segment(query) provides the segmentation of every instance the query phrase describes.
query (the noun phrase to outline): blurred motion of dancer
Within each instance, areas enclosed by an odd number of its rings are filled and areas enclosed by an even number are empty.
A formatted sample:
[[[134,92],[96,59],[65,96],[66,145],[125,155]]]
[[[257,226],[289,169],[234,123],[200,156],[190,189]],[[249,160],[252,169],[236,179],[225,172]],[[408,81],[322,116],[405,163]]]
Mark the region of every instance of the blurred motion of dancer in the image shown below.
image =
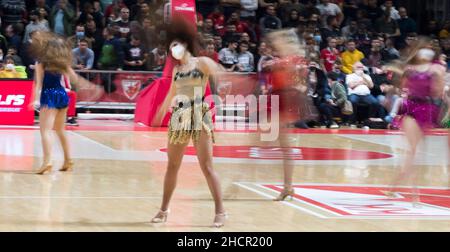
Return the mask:
[[[178,173],[186,147],[192,138],[201,169],[206,179],[215,203],[215,217],[212,226],[219,227],[223,226],[227,216],[224,209],[219,179],[217,174],[213,168],[212,160],[213,156],[212,150],[214,141],[212,116],[209,105],[205,100],[205,91],[209,77],[223,70],[220,66],[208,57],[197,57],[197,37],[191,26],[182,20],[176,20],[170,25],[168,35],[169,51],[177,61],[174,67],[171,88],[168,95],[158,110],[154,123],[160,124],[170,107],[172,107],[172,114],[169,122],[168,143],[168,162],[164,182],[164,192],[160,210],[152,220],[153,223],[159,223],[166,222],[169,211],[169,204],[176,186]]]
[[[52,170],[52,165],[52,146],[51,133],[54,128],[55,130],[63,149],[64,155],[64,163],[60,171],[67,171],[71,170],[74,164],[70,156],[69,145],[65,132],[65,126],[67,109],[69,104],[69,98],[64,87],[61,83],[62,76],[66,74],[78,84],[84,80],[77,75],[71,67],[72,61],[72,49],[65,39],[49,32],[35,32],[32,36],[32,42],[30,47],[30,51],[36,60],[34,85],[35,87],[33,102],[29,105],[30,110],[38,106],[40,113],[39,119],[43,153],[43,162],[41,168],[36,173],[41,175]]]
[[[431,41],[425,38],[417,40],[403,67],[398,68],[392,67],[387,67],[402,74],[401,84],[407,91],[406,97],[403,101],[401,108],[400,115],[403,115],[402,120],[402,128],[409,144],[409,149],[406,157],[400,172],[393,182],[390,191],[385,193],[391,197],[396,197],[395,188],[401,181],[408,179],[412,180],[413,195],[412,198],[415,207],[420,200],[417,186],[419,171],[413,164],[418,144],[424,139],[424,130],[437,127],[437,123],[439,114],[439,107],[435,102],[442,98],[444,87],[444,80],[443,78],[447,69],[440,64],[434,62],[436,54],[432,49]]]
[[[275,58],[267,63],[265,67],[268,67],[272,77],[272,90],[271,95],[275,95],[279,97],[279,107],[280,129],[279,141],[283,154],[284,189],[275,200],[278,201],[284,201],[289,195],[291,199],[294,194],[294,190],[292,186],[294,163],[293,165],[290,140],[288,132],[289,127],[304,115],[302,106],[302,98],[307,90],[306,79],[307,69],[308,65],[304,57],[305,53],[304,49],[300,43],[296,33],[292,30],[285,30],[270,33],[268,36],[268,40],[274,50]],[[272,106],[272,109],[277,109]]]

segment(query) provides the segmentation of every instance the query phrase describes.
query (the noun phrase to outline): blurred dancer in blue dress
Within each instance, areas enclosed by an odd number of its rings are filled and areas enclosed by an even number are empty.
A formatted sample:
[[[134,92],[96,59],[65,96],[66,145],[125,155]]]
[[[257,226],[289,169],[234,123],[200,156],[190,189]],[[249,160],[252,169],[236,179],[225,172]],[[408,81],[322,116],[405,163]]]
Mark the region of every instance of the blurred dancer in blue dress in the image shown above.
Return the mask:
[[[34,101],[30,104],[30,108],[35,108],[39,107],[40,113],[40,129],[43,152],[43,162],[41,168],[35,173],[41,175],[52,170],[52,130],[54,129],[62,146],[64,154],[64,163],[60,171],[70,171],[74,165],[70,155],[69,146],[65,131],[66,114],[69,102],[69,98],[61,81],[63,75],[67,75],[77,83],[83,79],[76,75],[71,67],[72,59],[72,55],[71,46],[62,38],[52,33],[51,32],[33,32],[30,52],[37,61],[35,66],[34,89]]]

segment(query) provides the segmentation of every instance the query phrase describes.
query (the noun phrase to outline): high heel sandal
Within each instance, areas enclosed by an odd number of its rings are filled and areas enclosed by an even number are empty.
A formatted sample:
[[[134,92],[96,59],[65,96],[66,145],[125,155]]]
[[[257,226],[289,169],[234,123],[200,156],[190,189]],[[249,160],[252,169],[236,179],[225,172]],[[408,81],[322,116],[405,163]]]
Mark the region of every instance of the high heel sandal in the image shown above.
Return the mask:
[[[283,201],[288,197],[292,198],[291,199],[292,201],[294,194],[295,196],[295,190],[293,189],[288,190],[284,189],[276,199],[273,200],[276,201]]]
[[[65,162],[61,169],[58,171],[60,171],[64,172],[73,170],[74,162],[71,160],[67,161],[69,162]]]
[[[219,228],[224,226],[225,221],[228,217],[228,214],[226,213],[219,213],[221,214],[216,214],[214,220],[213,227]]]
[[[42,175],[46,173],[48,171],[50,172],[52,169],[52,164],[46,164],[48,165],[43,165],[40,169],[40,170],[35,173],[38,175]]]
[[[159,211],[155,217],[153,219],[152,217],[151,223],[165,223],[167,220],[168,215],[170,211],[171,210],[167,210],[165,211],[159,210]]]

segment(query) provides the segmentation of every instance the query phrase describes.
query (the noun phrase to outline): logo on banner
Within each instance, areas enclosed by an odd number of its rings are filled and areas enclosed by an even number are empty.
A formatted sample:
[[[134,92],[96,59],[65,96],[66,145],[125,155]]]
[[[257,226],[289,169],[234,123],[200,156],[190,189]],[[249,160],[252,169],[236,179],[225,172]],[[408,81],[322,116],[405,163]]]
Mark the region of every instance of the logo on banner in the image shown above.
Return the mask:
[[[123,91],[125,95],[128,99],[133,100],[138,95],[141,88],[141,81],[139,80],[122,80],[122,83]]]
[[[175,10],[178,11],[188,11],[195,12],[195,8],[193,6],[189,6],[189,4],[185,3],[184,3],[179,6],[175,6]]]
[[[385,194],[390,188],[386,186],[342,185],[322,184],[300,184],[294,186],[295,193],[294,200],[290,202],[298,209],[305,209],[310,213],[323,218],[421,218],[428,218],[450,219],[450,189],[419,187],[420,202],[412,204],[413,193],[411,188],[398,188],[395,192],[396,198],[389,197]],[[284,189],[281,185],[249,183],[241,186],[255,190],[262,191],[261,189],[272,191],[273,195],[277,195]]]
[[[24,104],[25,100],[25,95],[7,95],[3,101],[3,97],[4,96],[0,95],[0,105],[15,106],[20,106]]]

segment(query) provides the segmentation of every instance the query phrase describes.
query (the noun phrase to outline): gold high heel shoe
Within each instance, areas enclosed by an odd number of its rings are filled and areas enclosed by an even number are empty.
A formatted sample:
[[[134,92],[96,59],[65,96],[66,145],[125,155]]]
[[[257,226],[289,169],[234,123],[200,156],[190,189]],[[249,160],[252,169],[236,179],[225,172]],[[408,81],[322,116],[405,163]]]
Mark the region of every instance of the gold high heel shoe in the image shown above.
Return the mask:
[[[283,201],[289,196],[291,199],[292,200],[295,193],[295,191],[293,188],[289,190],[284,189],[276,199],[273,200],[275,201]]]
[[[167,210],[165,211],[159,210],[159,211],[155,217],[153,219],[152,217],[151,223],[165,223],[167,220],[168,215],[170,211],[171,210]]]
[[[217,228],[223,227],[224,225],[225,220],[228,218],[228,214],[226,213],[219,213],[221,214],[216,214],[215,217],[214,221],[213,226]]]
[[[40,169],[40,170],[35,173],[38,175],[42,175],[46,173],[48,171],[50,172],[52,169],[52,164],[46,164],[48,165],[43,165]]]
[[[67,163],[65,162],[61,169],[58,171],[60,171],[64,172],[73,170],[74,162],[71,160],[70,159]]]

